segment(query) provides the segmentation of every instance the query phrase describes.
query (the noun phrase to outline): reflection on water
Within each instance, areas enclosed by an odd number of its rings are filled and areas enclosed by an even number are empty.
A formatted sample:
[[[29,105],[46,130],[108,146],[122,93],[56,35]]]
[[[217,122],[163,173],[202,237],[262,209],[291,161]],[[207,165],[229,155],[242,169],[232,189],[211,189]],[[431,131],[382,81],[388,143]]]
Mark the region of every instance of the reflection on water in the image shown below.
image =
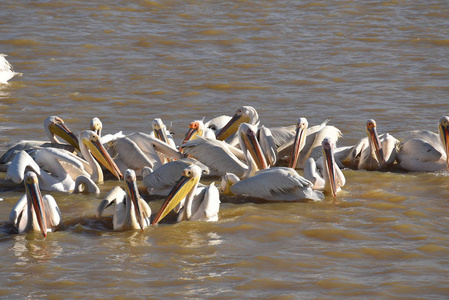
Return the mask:
[[[46,239],[37,237],[38,233],[32,233],[16,235],[13,238],[13,245],[11,248],[17,258],[16,265],[27,265],[46,262],[49,262],[63,253],[63,248],[59,244],[57,240],[53,240],[49,238]]]

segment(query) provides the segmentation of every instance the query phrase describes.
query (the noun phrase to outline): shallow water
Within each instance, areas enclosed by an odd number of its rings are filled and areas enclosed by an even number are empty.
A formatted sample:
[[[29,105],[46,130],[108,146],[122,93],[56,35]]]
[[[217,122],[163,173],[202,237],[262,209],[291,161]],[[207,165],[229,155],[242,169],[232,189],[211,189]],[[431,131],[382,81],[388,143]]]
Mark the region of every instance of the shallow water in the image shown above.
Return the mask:
[[[300,117],[306,117],[312,126],[328,119],[344,133],[339,146],[352,145],[365,135],[364,125],[367,118],[376,118],[379,132],[387,132],[402,140],[414,129],[436,130],[438,118],[449,113],[449,69],[448,52],[449,4],[444,1],[211,1],[81,1],[16,1],[0,3],[0,50],[23,76],[14,78],[8,86],[0,86],[0,153],[7,149],[7,145],[22,139],[45,139],[41,124],[48,115],[59,115],[75,133],[87,128],[92,117],[97,116],[103,121],[104,133],[148,131],[154,118],[163,118],[180,142],[191,120],[232,114],[240,105],[252,105],[257,109],[263,124],[270,126],[292,125]],[[335,201],[328,197],[321,203],[244,203],[244,199],[222,198],[219,221],[214,223],[192,222],[158,226],[145,231],[112,232],[109,217],[95,219],[95,210],[103,195],[120,182],[109,180],[100,186],[102,192],[99,196],[52,193],[61,208],[64,223],[61,229],[44,239],[38,234],[13,235],[8,220],[9,211],[23,193],[22,189],[0,193],[0,242],[3,256],[0,295],[6,298],[168,298],[261,299],[372,298],[406,298],[445,299],[449,294],[448,173],[398,173],[343,170],[348,182]],[[156,212],[163,200],[156,198],[149,203]]]

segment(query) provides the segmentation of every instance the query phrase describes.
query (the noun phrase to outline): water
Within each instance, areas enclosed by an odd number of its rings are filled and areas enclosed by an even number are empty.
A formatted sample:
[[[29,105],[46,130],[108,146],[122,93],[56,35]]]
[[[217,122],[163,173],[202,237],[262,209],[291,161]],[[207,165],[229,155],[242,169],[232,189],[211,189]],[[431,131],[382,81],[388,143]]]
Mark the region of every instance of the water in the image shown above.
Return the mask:
[[[41,124],[48,115],[59,115],[75,133],[87,128],[92,117],[97,116],[103,121],[104,133],[149,131],[152,119],[159,117],[169,125],[179,143],[192,120],[232,114],[240,105],[252,105],[258,110],[262,123],[268,126],[293,125],[299,117],[306,117],[312,126],[328,119],[344,133],[339,146],[351,145],[365,136],[364,123],[369,117],[377,120],[379,133],[387,132],[402,140],[411,130],[422,129],[435,131],[439,117],[449,114],[449,69],[448,52],[449,4],[444,1],[202,1],[81,1],[13,1],[0,3],[0,52],[7,54],[16,71],[25,73],[0,88],[0,153],[7,149],[8,144],[23,139],[45,139]],[[323,203],[243,203],[243,199],[222,198],[220,220],[215,223],[188,222],[151,228],[143,232],[112,232],[110,217],[96,219],[95,210],[103,195],[120,182],[108,181],[100,186],[102,192],[100,196],[52,193],[61,208],[64,223],[61,230],[44,239],[39,234],[11,235],[7,215],[24,190],[2,192],[0,206],[2,267],[0,295],[6,298],[162,298],[226,299],[407,298],[444,299],[449,296],[448,271],[448,173],[393,173],[343,170],[348,182],[336,201],[327,197]],[[163,199],[152,199],[150,206],[157,211]]]

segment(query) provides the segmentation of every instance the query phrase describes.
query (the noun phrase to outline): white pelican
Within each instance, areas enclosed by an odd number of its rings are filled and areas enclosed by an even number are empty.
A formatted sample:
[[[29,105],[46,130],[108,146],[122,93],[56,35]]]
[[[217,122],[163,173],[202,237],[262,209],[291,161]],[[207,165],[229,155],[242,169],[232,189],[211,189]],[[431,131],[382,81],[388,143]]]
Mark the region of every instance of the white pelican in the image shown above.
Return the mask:
[[[256,172],[254,176],[241,180],[233,174],[229,173],[221,178],[220,188],[223,193],[229,195],[246,195],[253,198],[262,199],[270,201],[297,201],[306,200],[321,201],[324,197],[323,193],[312,189],[313,184],[308,180],[299,175],[294,169],[285,167],[274,167]]]
[[[184,139],[182,143],[183,144],[190,140],[196,139],[198,135],[199,136],[210,139],[216,139],[215,132],[211,129],[206,127],[203,121],[204,120],[197,120],[195,121],[194,121],[189,124],[189,128],[185,135]]]
[[[15,76],[22,76],[22,73],[14,72],[12,65],[4,58],[8,55],[4,54],[0,54],[0,84],[7,84],[9,80]]]
[[[323,156],[317,161],[320,167],[319,171],[313,158],[309,158],[306,162],[304,169],[304,177],[309,180],[314,184],[313,189],[324,190],[325,193],[336,197],[337,194],[345,184],[346,180],[344,175],[335,160],[334,155],[335,144],[331,138],[325,138],[322,143]]]
[[[172,147],[176,149],[176,145],[173,138],[172,133],[168,130],[166,126],[160,118],[155,118],[152,123],[152,127],[154,136],[158,139],[166,143]]]
[[[213,175],[223,176],[227,173],[233,173],[240,177],[245,178],[250,176],[259,169],[263,169],[268,167],[265,157],[256,137],[256,133],[257,129],[253,126],[243,122],[238,129],[238,137],[241,150],[223,141],[203,138],[199,136],[195,139],[184,144],[179,148],[185,154],[197,159],[211,169]]]
[[[321,144],[324,138],[329,137],[333,139],[336,142],[342,135],[339,129],[333,126],[327,125],[329,119],[319,125],[308,127],[308,123],[306,118],[299,118],[296,127],[296,132],[295,137],[291,139],[282,146],[278,148],[278,157],[288,157],[290,162],[289,166],[296,169],[302,169],[307,159],[310,157],[316,160],[322,155],[322,146]],[[296,158],[296,164],[291,160]],[[301,145],[301,147],[297,147]]]
[[[449,116],[444,116],[440,118],[438,126],[438,134],[428,131],[413,131],[411,138],[403,142],[397,155],[397,160],[402,168],[409,171],[422,172],[430,172],[443,170],[447,170],[449,167],[449,160],[448,156],[449,152]]]
[[[389,134],[388,133],[378,136],[376,120],[370,119],[366,123],[366,127],[367,137],[362,139],[354,146],[352,151],[349,156],[343,163],[348,162],[351,164],[357,163],[357,168],[370,171],[383,169],[394,164],[399,145],[399,141]]]
[[[202,174],[205,175],[209,174],[209,168],[195,159],[193,158],[184,158],[177,160],[166,163],[161,166],[153,171],[150,167],[144,167],[142,173],[142,182],[145,187],[150,195],[159,195],[166,196],[169,192],[182,175],[184,170],[190,165],[195,164],[199,166],[202,170]]]
[[[72,191],[75,187],[75,179],[79,176],[84,175],[89,177],[95,182],[103,182],[103,172],[97,161],[91,156],[94,155],[97,160],[114,174],[119,180],[122,176],[120,172],[105,149],[99,141],[99,137],[92,131],[87,130],[80,133],[80,144],[81,152],[87,161],[77,156],[72,153],[61,149],[49,148],[38,149],[34,151],[34,158],[30,156],[27,152],[21,151],[15,155],[7,171],[6,177],[17,183],[22,182],[28,168],[32,169],[39,178],[39,182],[41,190],[68,192]]]
[[[123,176],[121,172],[105,148],[102,144],[99,136],[94,132],[90,130],[85,130],[80,132],[80,144],[81,152],[83,156],[87,161],[92,168],[92,172],[90,178],[95,182],[103,182],[103,172],[97,160],[113,174],[116,178],[120,180]]]
[[[254,107],[250,106],[243,106],[238,108],[234,115],[222,129],[215,135],[218,140],[224,141],[226,140],[229,144],[234,145],[238,144],[235,135],[241,123],[246,123],[258,126],[260,122],[259,120],[259,116],[257,112]]]
[[[35,173],[28,171],[25,176],[24,183],[26,190],[26,194],[20,198],[13,208],[9,216],[9,220],[17,229],[19,234],[33,230],[34,231],[40,231],[45,238],[48,232],[54,231],[60,223],[61,219],[61,214],[58,206],[54,198],[50,195],[46,195],[42,197],[39,187],[38,178]]]
[[[129,169],[125,171],[126,192],[118,186],[112,189],[99,204],[96,214],[97,218],[101,217],[105,209],[111,205],[115,204],[113,219],[113,230],[145,229],[150,225],[151,209],[149,205],[140,197],[136,181],[136,175],[133,169]]]
[[[159,211],[153,220],[153,225],[158,223],[174,208],[184,199],[184,205],[178,213],[178,222],[185,220],[196,221],[217,221],[220,204],[219,193],[213,182],[208,186],[198,187],[198,185],[202,172],[201,168],[196,165],[192,165],[185,169],[183,175],[173,187],[171,191],[163,203]]]
[[[22,150],[26,150],[27,151],[47,147],[52,147],[65,149],[72,152],[76,149],[79,149],[79,145],[77,137],[73,133],[65,124],[62,118],[55,116],[50,116],[44,120],[44,130],[50,142],[30,140],[24,140],[17,143],[9,146],[10,148],[0,159],[0,164],[5,164],[11,161],[14,155],[18,152]],[[64,144],[56,137],[58,136],[66,141],[71,145]]]

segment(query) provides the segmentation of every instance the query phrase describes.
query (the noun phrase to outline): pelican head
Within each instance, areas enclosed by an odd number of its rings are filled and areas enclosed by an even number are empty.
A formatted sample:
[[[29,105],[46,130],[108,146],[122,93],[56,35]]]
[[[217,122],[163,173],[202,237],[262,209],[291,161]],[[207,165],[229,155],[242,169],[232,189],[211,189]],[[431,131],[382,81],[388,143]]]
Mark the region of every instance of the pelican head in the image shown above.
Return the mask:
[[[194,140],[195,139],[199,136],[204,136],[204,123],[202,120],[198,120],[190,123],[189,128],[185,135],[185,137],[182,143],[183,144],[190,140]]]
[[[47,225],[45,215],[45,209],[42,196],[39,187],[38,177],[34,172],[28,171],[25,175],[24,184],[26,189],[27,199],[29,211],[31,211],[32,216],[27,216],[30,218],[36,218],[37,225],[40,231],[45,238],[47,235]]]
[[[158,223],[192,191],[196,188],[200,179],[202,172],[201,168],[196,165],[192,165],[183,170],[183,174],[179,180],[174,186],[170,192],[167,196],[155,218],[153,219],[152,226]]]
[[[305,144],[307,132],[308,124],[308,122],[306,118],[300,117],[296,125],[296,132],[295,136],[294,141],[289,167],[295,169],[296,167],[299,156],[300,151],[302,150]]]
[[[334,153],[335,143],[330,137],[325,137],[322,142],[322,146],[324,167],[325,171],[324,172],[324,176],[326,176],[325,180],[326,184],[325,189],[329,189],[333,197],[336,197],[338,190],[334,164],[335,165]]]
[[[256,164],[259,170],[268,168],[268,166],[263,152],[261,148],[260,144],[257,139],[257,130],[256,126],[246,123],[242,123],[239,128],[239,139],[242,150],[245,154],[249,151],[251,157]],[[251,164],[248,158],[247,156],[248,164]]]
[[[385,160],[382,147],[377,131],[377,125],[375,120],[373,119],[368,119],[366,123],[366,129],[370,146],[376,157],[380,165],[384,165],[385,164]]]
[[[145,226],[145,219],[142,213],[142,211],[139,201],[140,203],[140,196],[136,180],[136,176],[135,171],[131,169],[127,169],[125,172],[124,179],[126,183],[126,188],[127,200],[131,201],[135,216],[139,225],[142,230],[144,230]]]
[[[98,117],[94,117],[91,121],[90,125],[90,129],[96,133],[99,137],[101,137],[102,129],[102,123],[100,119]]]
[[[123,176],[121,172],[109,154],[100,141],[100,137],[94,132],[90,130],[85,130],[80,133],[80,141],[89,149],[93,156],[113,174],[120,180]]]
[[[225,175],[221,177],[220,182],[220,190],[223,194],[231,196],[234,194],[231,191],[231,186],[240,181],[240,180],[235,174],[231,173],[226,173]]]
[[[449,118],[448,116],[444,116],[440,118],[439,123],[439,133],[442,145],[446,154],[446,162],[449,169]]]
[[[159,118],[155,118],[152,123],[152,126],[155,137],[160,140],[166,142],[164,143],[168,143],[168,140],[166,132],[166,127],[162,120]]]
[[[229,121],[220,131],[216,136],[217,140],[222,140],[222,141],[226,139],[237,131],[241,123],[258,124],[259,122],[259,117],[257,111],[251,106],[242,106],[236,111],[233,117]]]
[[[55,143],[59,143],[56,137],[57,135],[66,141],[75,148],[79,150],[79,145],[77,137],[73,133],[65,124],[62,118],[55,116],[51,116],[46,118],[44,122],[44,127],[45,131],[51,142]]]

